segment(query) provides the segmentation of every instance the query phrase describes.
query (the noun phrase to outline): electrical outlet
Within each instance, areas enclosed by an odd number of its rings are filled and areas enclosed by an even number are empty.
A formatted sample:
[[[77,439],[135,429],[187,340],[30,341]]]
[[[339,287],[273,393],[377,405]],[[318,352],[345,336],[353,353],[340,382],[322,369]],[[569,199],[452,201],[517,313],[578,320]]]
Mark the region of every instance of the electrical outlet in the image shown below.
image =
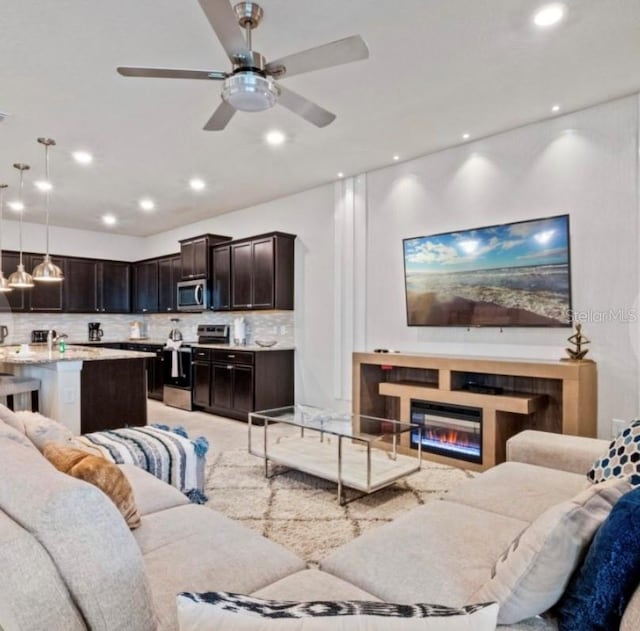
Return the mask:
[[[287,333],[287,329],[286,325],[281,325],[280,328],[280,335],[286,335]]]
[[[628,423],[627,421],[619,419],[612,419],[611,426],[611,437],[615,437],[624,430]]]

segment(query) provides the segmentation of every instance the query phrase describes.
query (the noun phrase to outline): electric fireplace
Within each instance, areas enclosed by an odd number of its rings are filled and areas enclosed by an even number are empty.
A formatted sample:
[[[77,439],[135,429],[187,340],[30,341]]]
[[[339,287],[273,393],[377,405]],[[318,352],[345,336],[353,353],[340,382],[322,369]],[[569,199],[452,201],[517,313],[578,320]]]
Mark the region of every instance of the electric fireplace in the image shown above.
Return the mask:
[[[411,423],[420,425],[422,429],[422,450],[436,454],[480,464],[482,463],[482,410],[478,408],[437,403],[425,401],[411,400]],[[411,432],[410,446],[417,450],[420,433],[417,429]]]

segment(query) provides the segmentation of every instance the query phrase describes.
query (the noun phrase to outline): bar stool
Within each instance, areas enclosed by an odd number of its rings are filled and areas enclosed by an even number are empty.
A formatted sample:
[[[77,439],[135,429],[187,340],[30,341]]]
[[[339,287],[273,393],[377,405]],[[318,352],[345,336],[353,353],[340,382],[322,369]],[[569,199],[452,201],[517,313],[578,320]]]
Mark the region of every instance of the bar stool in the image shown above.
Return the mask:
[[[21,377],[10,375],[0,374],[0,397],[6,397],[7,405],[9,409],[14,410],[14,395],[21,394],[31,393],[31,409],[35,412],[39,412],[39,398],[40,380],[29,377]]]

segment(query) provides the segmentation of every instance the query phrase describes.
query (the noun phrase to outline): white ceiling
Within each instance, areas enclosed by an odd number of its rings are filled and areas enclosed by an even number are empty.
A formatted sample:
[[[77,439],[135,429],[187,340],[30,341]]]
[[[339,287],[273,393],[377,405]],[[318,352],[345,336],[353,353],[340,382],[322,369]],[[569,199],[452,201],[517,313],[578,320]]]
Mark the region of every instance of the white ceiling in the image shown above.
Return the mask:
[[[47,134],[58,141],[50,156],[56,191],[52,198],[53,224],[104,231],[99,217],[110,211],[120,219],[113,231],[133,235],[147,235],[331,181],[339,170],[349,175],[391,164],[394,153],[406,159],[461,142],[461,134],[467,131],[475,138],[550,116],[551,104],[560,103],[565,112],[640,90],[640,0],[567,0],[569,18],[558,28],[542,31],[531,26],[531,16],[544,0],[262,0],[266,18],[254,35],[254,47],[269,59],[359,33],[369,45],[371,59],[284,80],[284,84],[338,114],[336,122],[320,130],[280,107],[258,114],[238,113],[224,132],[203,132],[202,127],[219,102],[220,83],[214,82],[122,78],[114,71],[117,65],[229,69],[229,62],[196,0],[114,0],[93,3],[85,0],[6,0],[0,13],[0,110],[12,114],[0,124],[0,181],[16,184],[13,161],[31,162],[25,220],[43,222],[42,201],[31,181],[43,171],[43,151],[35,137]],[[281,128],[291,141],[276,150],[264,144],[262,136],[270,128]],[[77,166],[69,156],[77,148],[89,149],[96,157],[91,168]],[[188,190],[188,180],[196,174],[208,182],[207,190],[197,195]],[[157,210],[145,214],[136,204],[143,195],[157,200]]]

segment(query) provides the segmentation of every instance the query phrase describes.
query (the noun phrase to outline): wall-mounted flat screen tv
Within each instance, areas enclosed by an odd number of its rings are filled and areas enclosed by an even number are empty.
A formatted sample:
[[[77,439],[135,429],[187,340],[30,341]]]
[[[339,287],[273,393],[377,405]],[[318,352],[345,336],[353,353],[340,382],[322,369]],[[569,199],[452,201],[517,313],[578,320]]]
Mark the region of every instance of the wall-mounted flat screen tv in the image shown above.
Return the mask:
[[[554,327],[571,326],[571,301],[569,215],[551,217],[413,238],[403,240],[407,318],[408,326],[439,326]]]

